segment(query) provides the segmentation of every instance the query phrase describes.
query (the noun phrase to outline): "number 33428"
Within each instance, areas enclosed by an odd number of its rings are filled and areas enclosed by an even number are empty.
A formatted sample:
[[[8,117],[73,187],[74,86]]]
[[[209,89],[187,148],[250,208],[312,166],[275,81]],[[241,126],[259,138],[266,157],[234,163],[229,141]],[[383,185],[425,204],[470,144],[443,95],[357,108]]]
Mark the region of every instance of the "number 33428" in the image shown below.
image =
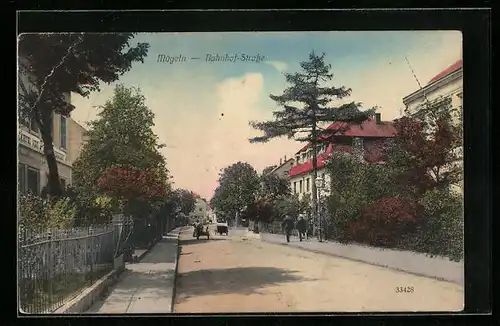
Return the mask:
[[[413,293],[414,291],[414,287],[412,286],[406,286],[402,287],[396,287],[395,290],[396,293]]]

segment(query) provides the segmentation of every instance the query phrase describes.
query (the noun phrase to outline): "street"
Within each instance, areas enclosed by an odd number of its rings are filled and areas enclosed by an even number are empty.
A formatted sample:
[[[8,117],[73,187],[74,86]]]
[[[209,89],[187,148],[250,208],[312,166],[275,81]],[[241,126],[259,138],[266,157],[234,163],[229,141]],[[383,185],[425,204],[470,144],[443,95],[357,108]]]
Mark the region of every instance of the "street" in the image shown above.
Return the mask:
[[[463,309],[463,288],[459,285],[418,276],[326,255],[314,253],[283,245],[268,243],[244,237],[241,232],[234,233],[230,232],[229,236],[212,235],[208,241],[204,238],[196,239],[192,237],[192,231],[181,232],[181,254],[178,267],[176,295],[173,312],[180,313],[253,312],[313,312],[317,311],[332,312],[403,311],[459,311]]]

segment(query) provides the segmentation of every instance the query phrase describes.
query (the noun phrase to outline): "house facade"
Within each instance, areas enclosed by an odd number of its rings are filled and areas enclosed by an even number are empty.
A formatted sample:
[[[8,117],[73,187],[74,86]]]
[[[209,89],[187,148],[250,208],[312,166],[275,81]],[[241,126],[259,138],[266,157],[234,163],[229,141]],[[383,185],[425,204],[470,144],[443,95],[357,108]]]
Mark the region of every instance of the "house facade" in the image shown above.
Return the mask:
[[[29,191],[35,194],[41,194],[42,189],[47,185],[49,171],[44,152],[44,147],[42,137],[37,125],[35,119],[23,116],[18,113],[18,183],[19,191],[23,193]],[[80,153],[85,138],[86,130],[70,117],[54,112],[52,115],[52,121],[50,128],[53,140],[53,147],[58,169],[58,171],[63,188],[72,183],[72,165]],[[31,92],[35,90],[35,86],[31,80],[30,76],[21,68],[28,66],[29,62],[22,54],[19,58],[19,73],[18,77],[19,95],[22,96],[27,92]],[[66,103],[71,106],[71,92],[64,92],[62,94]]]
[[[33,120],[20,119],[18,131],[18,172],[19,190],[22,192],[30,191],[35,194],[40,194],[43,187],[47,184],[48,176],[48,167],[44,152],[43,143],[40,132]],[[52,131],[54,151],[57,163],[62,186],[64,187],[72,182],[71,175],[71,171],[70,150],[68,138],[69,117],[65,117],[54,112],[52,119]]]
[[[359,125],[334,122],[327,128],[335,130],[341,129],[343,130],[323,138],[319,146],[317,158],[317,176],[323,178],[323,184],[321,188],[322,194],[326,195],[330,192],[331,179],[325,168],[326,161],[331,158],[333,159],[340,153],[347,153],[358,156],[361,161],[368,163],[379,163],[384,161],[384,153],[380,151],[381,146],[389,139],[395,137],[396,131],[391,122],[382,121],[379,113],[375,118],[370,118]],[[312,161],[313,157],[313,149],[310,143],[298,151],[295,155],[295,163],[289,172],[291,191],[296,194],[301,198],[305,195],[312,196],[312,183],[315,182],[314,177]]]
[[[280,159],[280,161],[279,165],[269,172],[269,174],[273,174],[280,177],[288,178],[289,176],[290,169],[293,167],[295,159],[291,158],[287,159],[285,155],[284,159]]]
[[[73,164],[79,156],[81,152],[83,147],[88,139],[88,130],[79,123],[70,117],[68,120],[68,161],[70,165],[74,165]]]
[[[406,114],[411,116],[419,114],[425,106],[426,103],[435,101],[441,97],[445,97],[450,96],[452,101],[451,105],[455,108],[459,108],[458,112],[459,114],[454,116],[455,122],[460,124],[461,109],[463,105],[463,61],[460,59],[445,69],[440,72],[435,76],[422,88],[417,90],[403,98],[403,102],[406,108]]]

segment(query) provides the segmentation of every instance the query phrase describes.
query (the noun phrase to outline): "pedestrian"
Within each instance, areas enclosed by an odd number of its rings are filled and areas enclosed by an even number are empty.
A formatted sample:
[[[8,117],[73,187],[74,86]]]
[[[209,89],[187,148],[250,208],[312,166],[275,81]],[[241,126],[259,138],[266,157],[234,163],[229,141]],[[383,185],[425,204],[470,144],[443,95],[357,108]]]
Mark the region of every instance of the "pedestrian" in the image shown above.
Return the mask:
[[[292,218],[288,215],[286,215],[283,221],[284,230],[285,230],[287,244],[288,243],[290,242],[290,236],[294,228],[294,222]]]
[[[302,215],[300,215],[296,227],[298,231],[300,240],[301,242],[304,236],[305,239],[306,235],[307,227],[307,223],[305,219],[304,219]]]

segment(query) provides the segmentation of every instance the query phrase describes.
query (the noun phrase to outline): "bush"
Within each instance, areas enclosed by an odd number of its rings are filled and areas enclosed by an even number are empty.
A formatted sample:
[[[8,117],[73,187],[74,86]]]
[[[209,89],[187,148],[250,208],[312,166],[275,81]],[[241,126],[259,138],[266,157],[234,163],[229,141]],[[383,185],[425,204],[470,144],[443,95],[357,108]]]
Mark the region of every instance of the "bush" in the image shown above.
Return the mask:
[[[359,220],[348,223],[346,232],[344,235],[344,241],[353,241],[370,245],[390,248],[397,247],[401,240],[405,235],[415,232],[418,220],[421,215],[422,208],[420,204],[412,202],[396,197],[384,197],[371,204],[366,207],[362,216]]]
[[[61,229],[70,228],[72,227],[75,220],[77,211],[75,205],[71,202],[69,198],[63,198],[51,201],[31,194],[19,195],[19,224],[20,228],[33,232],[42,232],[49,228]]]
[[[413,250],[427,253],[431,255],[437,255],[449,257],[451,260],[460,261],[463,257],[464,233],[463,228],[464,224],[463,211],[463,199],[461,195],[447,190],[439,190],[435,189],[426,192],[421,199],[420,203],[424,208],[423,215],[417,231],[409,240],[406,244],[408,248]]]

